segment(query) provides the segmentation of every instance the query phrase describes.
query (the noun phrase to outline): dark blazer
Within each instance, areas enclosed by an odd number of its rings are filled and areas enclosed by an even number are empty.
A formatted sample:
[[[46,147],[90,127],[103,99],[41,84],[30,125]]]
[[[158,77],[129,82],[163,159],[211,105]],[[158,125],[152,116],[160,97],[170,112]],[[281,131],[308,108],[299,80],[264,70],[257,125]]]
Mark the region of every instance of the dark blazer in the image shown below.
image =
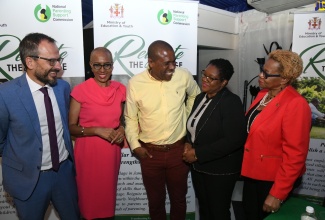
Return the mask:
[[[245,123],[244,112],[241,100],[238,96],[232,93],[226,88],[218,92],[216,96],[213,97],[211,102],[203,114],[198,123],[196,129],[196,138],[194,143],[191,143],[195,149],[196,155],[198,159],[197,162],[193,163],[193,169],[194,169],[200,172],[211,174],[222,174],[239,173],[241,169],[242,158],[243,154],[243,148],[247,135]],[[191,115],[206,94],[202,93],[196,97],[191,113]],[[191,137],[189,132],[187,132],[188,141],[190,141]]]
[[[26,78],[26,74],[15,79],[0,85],[0,154],[2,157],[2,166],[3,184],[6,191],[12,196],[22,200],[27,200],[32,193],[36,185],[40,172],[42,160],[42,142],[40,125],[34,101]],[[57,84],[53,88],[58,104],[61,116],[64,134],[63,135],[66,148],[73,160],[73,150],[68,127],[68,118],[70,87],[68,83],[62,80],[57,80]]]

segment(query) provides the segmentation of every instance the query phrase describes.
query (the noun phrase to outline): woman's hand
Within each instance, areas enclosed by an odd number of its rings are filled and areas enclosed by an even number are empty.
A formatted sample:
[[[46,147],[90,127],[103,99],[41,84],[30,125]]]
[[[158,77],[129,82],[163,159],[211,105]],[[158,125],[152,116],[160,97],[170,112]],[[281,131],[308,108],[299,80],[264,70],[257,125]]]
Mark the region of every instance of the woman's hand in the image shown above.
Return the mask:
[[[271,213],[277,212],[280,208],[281,204],[281,200],[280,200],[269,194],[264,202],[263,207],[263,211],[268,212],[273,212]]]
[[[108,128],[98,127],[96,128],[95,129],[95,134],[100,137],[104,139],[110,141],[108,142],[112,142],[112,141],[116,135],[116,131],[112,128]]]
[[[120,144],[121,143],[124,141],[125,133],[124,128],[123,126],[119,126],[119,127],[116,131],[114,137],[112,139],[111,143],[114,143],[115,142]]]

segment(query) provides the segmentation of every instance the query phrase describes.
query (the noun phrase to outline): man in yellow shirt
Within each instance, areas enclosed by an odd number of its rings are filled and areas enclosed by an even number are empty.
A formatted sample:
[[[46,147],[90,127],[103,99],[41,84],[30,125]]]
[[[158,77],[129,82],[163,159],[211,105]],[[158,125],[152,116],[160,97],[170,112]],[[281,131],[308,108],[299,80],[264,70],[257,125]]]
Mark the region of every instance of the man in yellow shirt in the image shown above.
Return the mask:
[[[152,220],[166,220],[165,200],[166,198],[166,186],[168,191],[171,204],[170,215],[170,220],[184,220],[186,215],[186,204],[187,180],[189,168],[182,160],[186,131],[186,121],[191,109],[196,96],[200,90],[189,71],[182,68],[176,68],[175,55],[173,48],[165,41],[158,40],[152,43],[148,49],[148,69],[130,79],[127,89],[127,97],[125,111],[126,131],[126,136],[131,149],[140,160],[143,182],[146,189],[149,203],[149,212]]]

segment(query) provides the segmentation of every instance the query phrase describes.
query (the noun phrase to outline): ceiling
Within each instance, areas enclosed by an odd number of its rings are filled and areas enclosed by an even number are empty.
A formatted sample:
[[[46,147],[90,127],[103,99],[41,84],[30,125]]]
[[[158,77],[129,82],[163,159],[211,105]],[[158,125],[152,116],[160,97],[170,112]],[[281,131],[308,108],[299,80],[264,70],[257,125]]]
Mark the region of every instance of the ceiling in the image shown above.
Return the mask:
[[[199,3],[205,5],[209,6],[228,11],[236,13],[246,11],[254,8],[247,4],[247,0],[199,0]],[[90,22],[93,20],[92,1],[94,0],[82,0],[82,6],[83,22],[83,26],[85,26]]]
[[[246,11],[254,8],[247,4],[247,0],[199,0],[200,4],[211,6],[216,8],[221,9],[235,13],[240,12]]]

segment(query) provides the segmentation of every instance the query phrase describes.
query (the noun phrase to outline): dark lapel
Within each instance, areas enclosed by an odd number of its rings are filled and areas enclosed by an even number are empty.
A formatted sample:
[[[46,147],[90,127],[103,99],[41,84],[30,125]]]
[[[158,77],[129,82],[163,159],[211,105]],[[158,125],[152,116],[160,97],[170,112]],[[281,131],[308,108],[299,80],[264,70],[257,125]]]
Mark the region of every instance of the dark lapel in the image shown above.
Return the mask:
[[[197,125],[196,134],[196,136],[198,136],[210,118],[211,115],[216,111],[218,111],[218,106],[222,100],[222,98],[230,91],[226,88],[225,88],[218,92],[216,96],[212,98],[211,102],[208,106],[206,110],[204,112]],[[200,101],[202,100],[204,96],[202,96],[200,100]]]

